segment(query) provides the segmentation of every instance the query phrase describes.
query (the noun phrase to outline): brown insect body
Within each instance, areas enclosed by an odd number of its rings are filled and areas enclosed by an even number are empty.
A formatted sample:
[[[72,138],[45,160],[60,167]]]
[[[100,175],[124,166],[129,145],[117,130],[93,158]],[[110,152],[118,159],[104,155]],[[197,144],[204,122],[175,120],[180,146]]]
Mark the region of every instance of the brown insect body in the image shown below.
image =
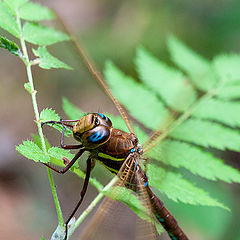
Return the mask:
[[[92,113],[82,117],[82,118],[74,124],[73,129],[73,135],[75,139],[81,142],[86,149],[90,152],[90,156],[92,160],[98,160],[102,162],[110,171],[117,173],[125,159],[130,152],[139,148],[137,136],[133,133],[128,133],[118,129],[113,128],[111,120],[104,115],[99,113]]]

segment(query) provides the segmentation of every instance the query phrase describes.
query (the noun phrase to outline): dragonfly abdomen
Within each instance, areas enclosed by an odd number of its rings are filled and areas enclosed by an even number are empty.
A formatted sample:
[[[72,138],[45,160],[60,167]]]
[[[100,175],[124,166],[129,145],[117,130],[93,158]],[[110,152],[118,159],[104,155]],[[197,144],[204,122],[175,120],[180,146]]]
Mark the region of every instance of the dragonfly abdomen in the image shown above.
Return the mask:
[[[146,186],[150,199],[152,206],[152,210],[154,214],[157,219],[168,233],[168,234],[172,240],[188,240],[188,238],[184,233],[179,226],[177,221],[176,220],[172,215],[165,207],[163,203],[151,190],[148,186]]]

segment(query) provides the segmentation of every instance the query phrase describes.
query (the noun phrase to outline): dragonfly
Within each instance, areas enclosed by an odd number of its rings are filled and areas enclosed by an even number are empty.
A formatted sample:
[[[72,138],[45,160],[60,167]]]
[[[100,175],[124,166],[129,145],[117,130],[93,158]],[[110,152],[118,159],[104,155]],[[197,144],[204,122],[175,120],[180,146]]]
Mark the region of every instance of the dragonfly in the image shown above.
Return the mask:
[[[65,223],[65,240],[67,239],[68,233],[68,224],[77,211],[83,200],[87,190],[91,171],[95,165],[95,161],[99,161],[111,172],[117,175],[118,179],[112,192],[112,198],[106,196],[92,220],[88,229],[97,230],[105,218],[112,216],[108,211],[109,209],[116,210],[118,202],[114,200],[114,195],[118,195],[118,189],[124,187],[137,194],[145,210],[145,217],[144,221],[149,235],[140,239],[157,239],[159,235],[156,228],[156,223],[161,224],[167,232],[171,240],[187,240],[188,238],[179,225],[177,221],[164,205],[162,201],[153,193],[149,185],[148,179],[142,163],[143,158],[145,153],[156,145],[162,132],[161,128],[153,133],[145,143],[144,145],[140,145],[137,137],[134,132],[132,125],[125,110],[120,103],[111,92],[100,73],[96,69],[71,33],[73,41],[89,70],[103,88],[115,105],[123,119],[129,131],[129,132],[114,128],[111,120],[104,113],[90,113],[77,120],[69,120],[51,121],[43,122],[42,126],[49,124],[60,124],[63,128],[60,144],[63,149],[77,149],[78,151],[71,161],[63,157],[63,160],[66,166],[61,171],[47,163],[42,163],[59,174],[63,174],[68,171],[81,156],[85,152],[89,152],[87,163],[85,179],[82,188],[79,201]],[[64,135],[67,128],[71,130],[74,138],[80,144],[70,145],[64,144]],[[93,235],[93,231],[86,230],[81,239],[100,239]]]

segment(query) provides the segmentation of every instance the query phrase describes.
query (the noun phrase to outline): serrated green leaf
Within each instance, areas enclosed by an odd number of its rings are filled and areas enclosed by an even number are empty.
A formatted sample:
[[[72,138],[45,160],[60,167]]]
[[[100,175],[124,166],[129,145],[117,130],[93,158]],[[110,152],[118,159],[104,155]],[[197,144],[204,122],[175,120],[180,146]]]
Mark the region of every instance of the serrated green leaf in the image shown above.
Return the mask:
[[[7,50],[11,53],[15,55],[15,56],[19,56],[19,48],[17,44],[15,43],[13,42],[15,41],[11,41],[4,37],[0,36],[0,48],[3,48]]]
[[[240,55],[238,54],[231,54],[227,55],[220,55],[215,57],[213,61],[214,70],[216,71],[217,75],[221,81],[227,84],[234,82],[240,82],[240,67],[239,69],[240,61]]]
[[[4,1],[9,7],[9,9],[10,7],[15,14],[16,14],[16,11],[21,7],[29,1],[27,0],[4,0]]]
[[[170,36],[168,40],[168,47],[173,61],[177,66],[185,71],[189,76],[196,86],[200,89],[205,91],[211,89],[217,82],[217,80],[212,68],[211,64],[205,59],[201,56],[185,45],[181,42],[175,37],[174,36]]]
[[[133,117],[134,116],[140,122],[150,129],[156,129],[165,119],[168,115],[168,111],[165,108],[162,102],[160,102],[156,95],[149,90],[141,84],[136,82],[131,78],[126,76],[118,69],[112,63],[108,62],[105,69],[105,74],[106,80],[109,86],[113,93],[118,99],[127,109]],[[143,117],[143,109],[145,114]]]
[[[236,151],[240,150],[240,133],[217,123],[211,122],[205,120],[195,119],[189,119],[176,128],[170,135],[172,137],[176,139],[182,140],[199,145],[206,147],[213,147],[222,150],[228,149]]]
[[[153,56],[143,48],[139,48],[137,52],[136,60],[135,61],[137,65],[137,69],[141,79],[152,91],[157,93],[166,103],[169,106],[175,110],[182,111],[186,110],[196,99],[197,95],[187,78],[179,71],[175,69],[171,68]]]
[[[23,141],[23,144],[18,145],[16,148],[17,151],[21,154],[25,156],[25,157],[35,161],[36,162],[41,162],[46,163],[50,161],[50,157],[43,152],[35,143],[29,140],[25,141]]]
[[[20,14],[20,18],[24,19],[25,20],[33,21],[50,20],[55,18],[55,15],[53,11],[52,11],[48,8],[32,2],[28,2],[23,6],[21,7],[19,12]]]
[[[45,26],[41,26],[36,23],[34,23],[26,22],[23,27],[23,33],[25,40],[31,43],[39,45],[49,45],[66,40],[69,40],[69,36],[64,33],[60,31],[54,30],[56,29],[49,28]]]
[[[65,150],[57,147],[51,147],[48,151],[49,156],[52,158],[54,158],[54,159],[51,159],[53,162],[54,163],[59,165],[64,166],[63,161],[63,157],[67,158],[70,162],[72,160],[75,155],[71,153],[70,152],[69,150]],[[78,162],[76,162],[73,166],[76,168],[78,168]],[[58,160],[57,162],[53,160]]]
[[[39,66],[44,69],[59,68],[65,68],[69,70],[73,69],[66,64],[54,57],[47,51],[46,47],[39,47],[37,50],[33,49],[32,49],[35,56],[41,57],[40,58],[40,62]]]
[[[190,182],[185,179],[179,174],[170,171],[166,172],[164,169],[152,164],[148,164],[148,172],[150,184],[161,192],[167,195],[168,198],[174,201],[179,201],[190,204],[194,205],[213,206],[220,207],[229,210],[226,206],[214,199],[209,196],[207,192],[195,186]],[[161,177],[158,176],[163,176]],[[164,177],[164,182],[163,180]]]
[[[9,9],[6,4],[0,1],[0,19],[1,19],[0,23],[0,27],[7,31],[14,36],[18,38],[20,38],[20,31],[15,19],[11,13]]]
[[[40,114],[40,119],[42,122],[51,121],[60,121],[60,117],[59,116],[55,111],[55,110],[47,108],[45,110],[44,108]]]
[[[217,121],[223,123],[232,127],[240,127],[240,103],[238,102],[229,102],[214,98],[210,99],[207,99],[203,100],[198,104],[193,113],[193,116],[198,117],[204,119],[208,119]]]
[[[41,145],[42,145],[41,142],[39,135],[33,134],[32,133],[32,138],[34,143],[40,148],[42,148]],[[51,146],[47,139],[45,138],[44,138],[47,151]]]
[[[207,179],[212,180],[221,180],[229,183],[234,182],[240,182],[240,172],[236,169],[232,168],[232,167],[225,164],[222,160],[215,157],[210,153],[202,150],[201,148],[185,143],[171,140],[167,140],[164,142],[159,144],[154,148],[146,154],[151,157],[168,165],[174,166],[175,168],[183,167],[195,174]]]
[[[77,107],[71,103],[70,102],[67,98],[63,97],[62,100],[62,107],[65,113],[69,118],[69,119],[76,120],[80,119],[85,113],[82,111]]]
[[[24,88],[31,94],[32,92],[31,87],[29,82],[28,82],[24,84]]]
[[[43,110],[42,111],[40,114],[40,121],[43,123],[49,121],[60,121],[60,118],[58,114],[52,109],[49,109],[47,108]],[[58,124],[52,124],[50,125],[62,133],[63,129],[62,125]],[[67,128],[66,127],[65,136],[69,136],[72,135],[72,132]]]

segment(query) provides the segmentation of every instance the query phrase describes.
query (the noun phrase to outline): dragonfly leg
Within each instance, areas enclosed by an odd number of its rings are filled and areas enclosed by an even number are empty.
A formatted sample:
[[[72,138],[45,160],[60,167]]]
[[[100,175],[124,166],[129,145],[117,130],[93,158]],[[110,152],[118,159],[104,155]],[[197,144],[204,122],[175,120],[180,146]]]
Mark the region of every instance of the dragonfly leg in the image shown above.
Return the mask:
[[[63,174],[69,170],[77,160],[83,153],[86,149],[85,148],[81,148],[71,161],[68,163],[66,167],[65,167],[61,170],[59,170],[46,163],[43,163],[44,165],[48,167],[54,171],[58,173]]]
[[[68,239],[67,238],[68,227],[67,226],[69,222],[72,218],[78,209],[82,202],[84,197],[87,190],[88,185],[90,176],[91,169],[92,167],[91,168],[91,163],[92,161],[90,157],[88,157],[87,161],[87,165],[86,174],[84,182],[80,195],[80,199],[70,216],[68,218],[65,224],[66,229],[65,232],[65,236],[64,240]]]
[[[42,128],[45,124],[61,124],[63,128],[62,135],[61,134],[60,144],[63,149],[78,149],[82,147],[82,144],[74,145],[68,145],[64,144],[64,135],[66,130],[66,126],[72,128],[74,127],[70,124],[68,124],[68,123],[79,121],[77,120],[61,120],[59,121],[49,121],[41,123]]]
[[[74,145],[68,145],[64,144],[64,136],[66,129],[66,127],[62,121],[61,123],[63,127],[63,129],[60,141],[61,148],[66,149],[78,149],[82,147],[84,146],[82,144]]]
[[[47,124],[60,124],[64,126],[66,126],[72,128],[73,126],[74,125],[68,123],[71,123],[79,121],[77,120],[64,120],[60,119],[60,121],[49,121],[43,122],[41,123],[41,127],[42,127]]]

